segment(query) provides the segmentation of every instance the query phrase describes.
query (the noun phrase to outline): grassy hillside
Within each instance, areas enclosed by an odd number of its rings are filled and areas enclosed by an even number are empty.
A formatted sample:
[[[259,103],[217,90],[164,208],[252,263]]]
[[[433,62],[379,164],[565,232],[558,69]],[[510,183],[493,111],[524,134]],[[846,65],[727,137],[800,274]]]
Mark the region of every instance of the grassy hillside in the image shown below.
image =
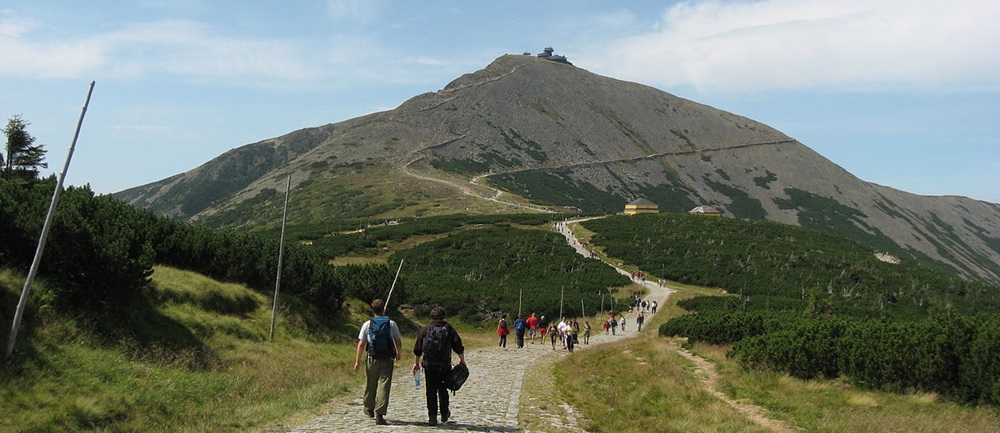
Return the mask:
[[[935,393],[919,392],[894,393],[862,389],[841,378],[802,380],[771,370],[746,370],[727,356],[728,345],[694,344],[687,349],[712,363],[708,366],[696,364],[677,352],[684,340],[645,335],[567,357],[533,379],[548,387],[536,387],[537,392],[554,396],[551,405],[558,405],[562,397],[573,404],[577,418],[585,420],[587,431],[620,433],[714,431],[764,432],[790,430],[773,430],[752,422],[749,416],[711,394],[710,389],[721,391],[730,399],[741,404],[751,403],[763,409],[753,415],[780,422],[796,431],[823,432],[993,432],[1000,421],[1000,413],[993,408],[962,405],[946,401]],[[649,324],[650,330],[670,319],[689,313],[675,304],[696,296],[721,296],[717,290],[671,283],[676,291]],[[556,378],[546,385],[548,375]]]
[[[936,312],[952,310],[962,313],[1000,313],[1000,289],[988,285],[967,281],[908,260],[897,264],[879,260],[873,251],[847,239],[814,230],[762,221],[753,221],[671,214],[629,216],[617,216],[584,222],[584,227],[595,232],[591,242],[602,247],[607,254],[655,275],[686,283],[719,288],[743,295],[741,299],[706,298],[690,302],[688,306],[695,308],[700,303],[716,306],[723,302],[756,309],[804,311],[811,300],[820,299],[831,304],[835,311],[856,316],[889,317],[925,317]]]
[[[364,319],[346,314],[319,312],[286,297],[274,342],[269,342],[270,299],[243,286],[220,283],[186,271],[157,266],[153,275],[152,309],[133,323],[132,329],[112,333],[85,319],[56,315],[44,307],[47,288],[43,285],[33,292],[33,311],[19,340],[16,357],[0,369],[0,431],[213,432],[242,432],[290,416],[354,389],[361,377],[351,372],[354,323]],[[8,301],[24,281],[7,270],[0,273],[0,291]]]
[[[321,311],[292,297],[283,297],[276,342],[267,342],[270,298],[241,285],[220,283],[190,272],[159,266],[154,269],[146,310],[130,311],[131,328],[118,330],[49,308],[50,290],[43,284],[35,290],[15,360],[0,367],[0,414],[0,431],[77,431],[226,432],[249,431],[290,419],[330,401],[354,396],[362,375],[350,372],[356,326],[367,317],[359,301],[347,301],[341,311]],[[697,276],[750,299],[719,295],[718,289],[693,289],[698,296],[684,302],[719,307],[758,305],[800,315],[810,302],[801,298],[801,279],[783,287],[770,271],[773,267],[790,276],[792,268],[816,282],[848,275],[860,268],[859,278],[835,281],[835,305],[855,303],[843,290],[877,281],[870,290],[874,294],[904,272],[935,300],[958,292],[932,292],[935,283],[918,268],[867,262],[872,253],[848,242],[807,230],[755,222],[673,216],[599,219],[585,224],[604,251],[654,275]],[[428,233],[406,224],[384,228],[395,233],[369,248],[400,247],[390,261],[404,260],[405,295],[412,304],[456,302],[477,312],[482,300],[489,309],[513,311],[518,293],[528,307],[553,308],[564,286],[574,308],[583,299],[589,313],[601,290],[621,283],[604,264],[576,256],[558,235],[545,229],[500,221],[484,224],[456,217],[430,240],[414,246],[399,247]],[[647,339],[579,354],[552,368],[555,385],[546,392],[556,401],[565,400],[594,422],[593,431],[650,431],[659,427],[683,432],[700,425],[719,432],[747,427],[746,420],[711,399],[700,387],[700,374],[672,353],[668,340],[646,335]],[[782,418],[815,431],[949,431],[950,425],[964,431],[990,431],[998,419],[994,412],[941,402],[936,394],[899,395],[858,389],[844,379],[801,380],[770,371],[744,370],[737,361],[724,358],[728,347],[699,344],[694,348],[720,365],[722,389],[733,398],[750,399]],[[0,302],[6,315],[12,309],[23,280],[11,271],[0,271]],[[473,323],[462,328],[469,341],[491,340],[492,328],[476,334],[477,313],[460,315]],[[401,314],[393,316],[408,333],[416,325]],[[953,304],[985,312],[991,303]],[[871,307],[862,296],[858,312]],[[663,310],[681,314],[672,304]],[[780,259],[798,258],[789,265]]]

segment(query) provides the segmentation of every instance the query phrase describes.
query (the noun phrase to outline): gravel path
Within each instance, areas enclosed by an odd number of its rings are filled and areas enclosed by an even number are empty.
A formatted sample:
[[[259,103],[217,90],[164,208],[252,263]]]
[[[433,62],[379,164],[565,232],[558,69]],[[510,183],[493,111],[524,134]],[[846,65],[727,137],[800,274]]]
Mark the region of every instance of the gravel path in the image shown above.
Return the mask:
[[[396,366],[386,419],[390,425],[380,426],[363,414],[362,389],[357,390],[357,397],[351,402],[330,408],[327,413],[286,431],[296,433],[339,432],[365,433],[386,432],[433,432],[441,429],[480,432],[524,432],[518,423],[522,388],[526,369],[553,362],[565,356],[573,356],[557,342],[555,350],[549,343],[530,344],[527,340],[523,349],[516,349],[513,334],[508,339],[508,348],[492,347],[465,351],[471,377],[450,401],[452,416],[448,423],[428,427],[424,389],[415,390],[411,372],[412,356],[405,356]],[[629,337],[635,334],[635,312],[627,316],[627,331],[618,330],[617,335],[605,335],[599,324],[594,324],[590,345],[578,345],[577,350],[586,350],[591,347]],[[553,430],[582,432],[572,407],[562,407],[564,414],[552,418]],[[650,289],[646,299],[656,300],[660,306],[665,304],[669,289],[650,282],[640,282]],[[588,251],[580,245],[565,228],[565,223],[560,223],[557,228],[582,255]],[[646,312],[647,321],[652,315]]]

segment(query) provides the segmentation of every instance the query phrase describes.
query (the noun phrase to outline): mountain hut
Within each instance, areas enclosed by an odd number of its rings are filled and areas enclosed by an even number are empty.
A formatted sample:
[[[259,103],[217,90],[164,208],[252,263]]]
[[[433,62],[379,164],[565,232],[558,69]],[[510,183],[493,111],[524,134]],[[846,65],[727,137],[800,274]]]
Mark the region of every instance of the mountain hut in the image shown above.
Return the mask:
[[[714,207],[705,205],[701,205],[694,208],[688,212],[690,214],[712,216],[721,216],[721,212]]]
[[[649,213],[659,213],[658,205],[644,198],[639,198],[625,205],[624,213],[627,215],[633,215]]]

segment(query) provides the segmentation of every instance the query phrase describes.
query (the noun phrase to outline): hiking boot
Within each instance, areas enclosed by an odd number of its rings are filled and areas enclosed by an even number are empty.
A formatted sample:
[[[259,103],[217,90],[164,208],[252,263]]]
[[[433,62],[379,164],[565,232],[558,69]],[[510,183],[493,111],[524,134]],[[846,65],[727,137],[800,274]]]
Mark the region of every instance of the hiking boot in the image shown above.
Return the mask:
[[[436,426],[438,423],[436,417],[430,417],[428,423],[429,426]]]
[[[375,423],[378,425],[386,425],[388,424],[384,418],[382,414],[377,414],[375,417]]]
[[[441,417],[441,422],[442,424],[447,423],[450,417],[450,412],[448,411],[443,411]]]
[[[371,409],[365,408],[364,411],[365,415],[370,418],[374,418],[375,415],[373,410]]]

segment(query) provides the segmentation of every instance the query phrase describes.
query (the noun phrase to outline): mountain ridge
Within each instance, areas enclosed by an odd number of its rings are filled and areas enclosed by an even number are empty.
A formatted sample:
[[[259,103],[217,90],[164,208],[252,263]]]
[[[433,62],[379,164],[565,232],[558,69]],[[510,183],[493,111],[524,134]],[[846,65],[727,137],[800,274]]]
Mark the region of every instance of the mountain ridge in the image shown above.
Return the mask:
[[[699,204],[710,204],[732,217],[765,219],[830,231],[895,255],[937,261],[962,276],[1000,284],[1000,205],[954,196],[924,197],[863,181],[787,135],[767,125],[643,85],[597,75],[575,66],[527,56],[503,55],[482,70],[460,76],[440,90],[415,96],[394,109],[294,132],[233,149],[188,172],[115,194],[133,205],[173,217],[216,226],[250,226],[274,224],[286,177],[292,175],[293,189],[289,220],[304,222],[346,217],[399,217],[461,212],[485,213],[521,211],[525,208],[615,213],[634,198],[644,197],[658,203],[662,211],[683,212]]]

